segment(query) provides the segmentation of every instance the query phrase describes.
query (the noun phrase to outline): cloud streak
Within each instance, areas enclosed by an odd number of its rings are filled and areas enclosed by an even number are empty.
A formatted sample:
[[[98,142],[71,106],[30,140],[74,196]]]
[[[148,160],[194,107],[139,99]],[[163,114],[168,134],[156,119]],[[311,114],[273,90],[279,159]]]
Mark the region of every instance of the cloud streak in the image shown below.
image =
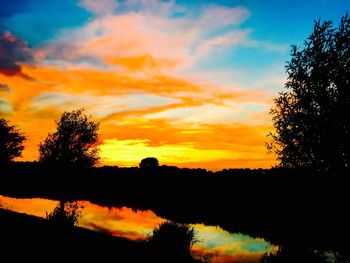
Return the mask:
[[[108,66],[124,66],[129,69],[142,71],[147,66],[159,70],[193,66],[201,56],[207,55],[214,49],[242,44],[248,40],[248,31],[239,29],[238,25],[249,16],[249,11],[241,7],[233,8],[213,6],[206,6],[196,17],[189,11],[173,2],[151,1],[133,1],[129,0],[120,7],[131,11],[122,13],[105,15],[97,17],[79,29],[64,33],[60,39],[59,45],[55,42],[48,46],[45,55],[47,59],[56,60],[74,59],[78,61],[82,58],[90,57],[101,60]],[[102,6],[104,2],[86,1],[80,3],[85,7],[92,5]],[[217,31],[225,30],[230,32],[217,35]],[[141,62],[142,67],[135,67],[136,62]],[[182,10],[182,15],[176,16],[178,10]],[[106,6],[112,5],[112,1],[107,1]],[[105,8],[111,10],[114,8]]]
[[[117,1],[115,0],[97,0],[99,1],[93,0],[80,0],[78,4],[80,6],[93,13],[97,15],[104,15],[112,13],[117,7]]]

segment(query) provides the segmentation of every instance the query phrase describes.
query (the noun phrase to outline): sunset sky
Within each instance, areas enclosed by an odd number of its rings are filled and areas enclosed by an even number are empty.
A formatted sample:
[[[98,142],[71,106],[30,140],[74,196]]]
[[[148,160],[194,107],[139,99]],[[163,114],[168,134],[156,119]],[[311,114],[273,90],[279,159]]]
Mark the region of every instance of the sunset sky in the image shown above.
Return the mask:
[[[266,136],[271,129],[271,117],[268,113],[273,104],[273,99],[283,87],[286,77],[284,66],[289,58],[290,44],[302,45],[305,39],[312,31],[314,20],[319,18],[337,21],[350,9],[350,0],[223,0],[219,1],[101,0],[66,0],[54,1],[32,0],[0,0],[0,117],[7,119],[24,131],[28,138],[22,161],[29,161],[38,159],[38,145],[54,128],[54,122],[62,112],[84,107],[86,113],[100,123],[101,147],[101,165],[136,166],[142,158],[152,156],[158,158],[161,164],[175,165],[183,167],[201,167],[209,169],[269,167],[275,163],[273,155],[268,155],[265,146]]]

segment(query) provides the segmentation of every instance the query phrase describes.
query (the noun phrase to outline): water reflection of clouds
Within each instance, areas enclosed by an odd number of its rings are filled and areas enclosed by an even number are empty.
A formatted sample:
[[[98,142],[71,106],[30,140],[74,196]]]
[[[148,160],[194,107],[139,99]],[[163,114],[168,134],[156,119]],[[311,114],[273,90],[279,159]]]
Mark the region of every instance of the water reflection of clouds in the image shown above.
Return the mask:
[[[9,197],[1,196],[0,194],[0,201],[2,202],[3,208],[14,211],[40,217],[45,217],[46,213],[46,212],[50,212],[57,206],[58,202],[58,201],[49,200],[45,199],[37,198],[29,199],[31,198],[22,199],[18,199]]]
[[[254,238],[241,234],[231,234],[219,227],[211,226],[206,226],[202,224],[194,224],[193,226],[197,234],[196,238],[200,241],[193,246],[193,253],[201,258],[205,257],[209,258],[211,262],[216,263],[241,262],[259,262],[264,252],[272,250],[274,247],[264,240],[258,238]],[[145,239],[152,231],[157,226],[166,220],[157,216],[152,210],[141,211],[125,207],[119,208],[110,208],[98,206],[86,201],[82,201],[78,204],[83,206],[82,217],[79,221],[79,225],[90,229],[120,237],[124,237],[132,240]],[[58,202],[39,198],[29,199],[18,199],[6,197],[0,195],[0,202],[4,208],[19,212],[41,217],[45,217],[46,212],[50,212],[57,206]]]
[[[159,217],[153,212],[149,210],[144,211],[131,209],[126,207],[118,208],[107,208],[92,204],[88,202],[81,202],[84,206],[83,216],[79,223],[80,225],[88,228],[92,228],[96,230],[101,230],[104,232],[108,232],[115,236],[120,236],[135,240],[136,239],[144,239],[158,225],[166,220]]]
[[[272,246],[264,240],[259,238],[254,238],[241,234],[230,234],[229,232],[225,231],[219,227],[211,226],[206,226],[202,224],[197,224],[192,226],[196,229],[198,239],[201,241],[195,245],[193,249],[196,254],[207,257],[213,262],[238,262],[242,261],[247,262],[259,262],[263,254],[267,251],[271,250]]]
[[[271,250],[272,246],[264,240],[259,238],[254,238],[241,234],[231,234],[219,227],[211,226],[206,226],[202,224],[194,224],[193,226],[197,234],[196,238],[200,241],[193,247],[194,254],[201,258],[206,257],[214,263],[243,262],[259,262],[263,254],[267,251]],[[101,226],[108,229],[112,235],[124,237],[131,239],[142,239],[152,232],[153,228],[165,221],[150,210],[144,211],[139,211],[128,208],[113,208],[106,212],[106,209],[95,205],[89,206],[84,205],[86,209],[84,211],[86,223],[93,220],[95,230]],[[82,222],[81,224],[89,227]]]

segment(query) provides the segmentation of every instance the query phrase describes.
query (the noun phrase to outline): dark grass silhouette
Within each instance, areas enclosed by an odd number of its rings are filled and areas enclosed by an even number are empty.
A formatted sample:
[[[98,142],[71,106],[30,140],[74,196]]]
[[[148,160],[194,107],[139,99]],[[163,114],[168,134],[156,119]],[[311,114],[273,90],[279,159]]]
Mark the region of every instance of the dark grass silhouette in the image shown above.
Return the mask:
[[[301,250],[298,248],[281,248],[274,253],[268,253],[264,255],[261,262],[264,263],[293,263],[297,262],[318,263],[346,263],[350,262],[350,258],[348,256],[335,251],[322,251],[309,249]]]
[[[31,262],[46,262],[51,259],[57,262],[70,262],[75,261],[79,262],[86,261],[97,260],[97,262],[117,262],[164,262],[189,263],[202,262],[192,258],[190,252],[191,245],[196,241],[193,229],[185,225],[172,223],[165,223],[154,229],[153,234],[145,241],[131,241],[124,238],[115,237],[105,234],[66,224],[58,224],[44,219],[0,209],[0,215],[1,251],[0,255],[1,259],[8,259],[14,262],[20,261]]]
[[[171,222],[164,222],[154,229],[152,234],[147,239],[147,243],[150,250],[154,257],[160,261],[169,262],[199,262],[201,261],[194,260],[191,255],[191,247],[198,241],[196,238],[195,233],[193,228],[185,224],[179,224]]]
[[[44,219],[4,210],[0,208],[0,233],[1,235],[0,260],[2,262],[89,262],[93,261],[100,262],[110,262],[111,258],[116,262],[143,262],[147,257],[146,248],[144,244],[140,242],[133,242],[123,238],[119,238],[77,227],[59,227]]]

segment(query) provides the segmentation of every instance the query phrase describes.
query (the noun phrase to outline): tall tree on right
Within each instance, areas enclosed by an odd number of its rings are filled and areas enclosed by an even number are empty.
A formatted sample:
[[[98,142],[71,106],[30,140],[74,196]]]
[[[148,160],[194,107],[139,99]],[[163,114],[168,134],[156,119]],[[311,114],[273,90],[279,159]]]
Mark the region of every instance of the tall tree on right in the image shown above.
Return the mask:
[[[267,144],[268,149],[278,155],[279,167],[306,167],[328,172],[340,171],[350,167],[350,46],[350,19],[347,13],[342,19],[339,26],[335,28],[331,21],[315,22],[313,33],[306,40],[302,49],[292,45],[291,58],[286,67],[288,77],[285,87],[285,91],[280,93],[278,98],[274,99],[275,107],[271,111],[272,118],[275,131],[270,133],[273,142]]]

